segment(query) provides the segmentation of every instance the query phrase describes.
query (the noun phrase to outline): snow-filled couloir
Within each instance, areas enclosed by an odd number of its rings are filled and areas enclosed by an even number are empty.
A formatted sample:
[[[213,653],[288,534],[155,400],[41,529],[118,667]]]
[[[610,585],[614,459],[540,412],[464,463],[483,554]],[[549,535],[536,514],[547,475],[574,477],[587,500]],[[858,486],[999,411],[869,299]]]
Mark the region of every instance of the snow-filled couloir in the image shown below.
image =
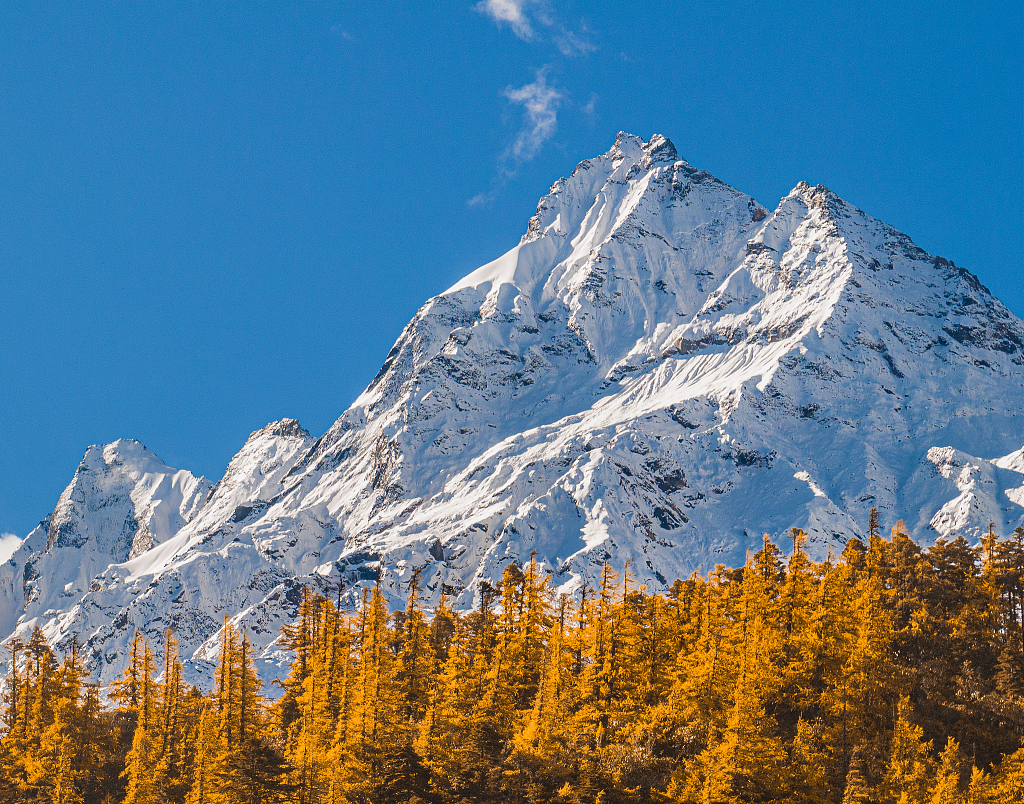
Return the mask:
[[[552,185],[518,246],[427,302],[406,327],[368,388],[318,440],[288,419],[254,433],[216,486],[164,467],[167,489],[139,531],[81,500],[82,466],[54,512],[1,570],[5,635],[40,624],[57,643],[77,634],[104,682],[120,671],[124,647],[137,627],[153,637],[173,626],[194,671],[215,655],[220,618],[231,614],[248,628],[272,677],[282,657],[274,643],[280,624],[294,615],[303,584],[356,598],[359,586],[379,582],[397,602],[416,568],[430,596],[472,606],[480,579],[497,580],[506,564],[537,554],[566,592],[595,577],[603,563],[631,564],[640,581],[655,589],[697,569],[741,562],[762,535],[802,526],[819,557],[863,532],[872,506],[925,540],[961,533],[973,539],[992,522],[1002,532],[1024,523],[1024,325],[967,271],[917,248],[907,236],[868,216],[823,187],[799,183],[774,211],[680,159],[669,140],[620,134],[612,148]],[[157,471],[119,475],[133,489],[155,488]],[[135,522],[148,492],[116,491],[132,500]],[[88,452],[119,457],[128,441]]]

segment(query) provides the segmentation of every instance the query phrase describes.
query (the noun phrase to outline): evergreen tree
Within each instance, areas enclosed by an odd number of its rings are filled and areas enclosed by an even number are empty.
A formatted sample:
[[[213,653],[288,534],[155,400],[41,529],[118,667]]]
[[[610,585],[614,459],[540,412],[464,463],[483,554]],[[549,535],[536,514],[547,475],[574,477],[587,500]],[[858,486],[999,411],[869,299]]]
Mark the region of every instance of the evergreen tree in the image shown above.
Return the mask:
[[[136,689],[134,698],[136,702],[136,722],[131,751],[128,755],[124,774],[127,784],[125,804],[155,804],[159,791],[155,769],[160,757],[158,690],[155,680],[155,660],[148,641],[144,640],[140,652],[136,655],[133,663],[138,665],[127,672],[135,675]]]
[[[275,801],[294,789],[289,780],[290,768],[274,738],[261,693],[261,685],[253,664],[252,647],[247,635],[240,633],[225,619],[219,672],[220,682],[218,689],[219,726],[209,774],[212,801],[216,804],[258,804]]]
[[[949,738],[940,758],[940,763],[929,804],[959,804],[962,800],[960,786],[962,771],[962,759],[957,742],[953,738]]]
[[[905,696],[900,699],[897,718],[891,740],[889,759],[880,788],[881,800],[895,804],[926,804],[928,790],[934,764],[931,758],[931,744],[923,742],[923,730],[909,722],[910,700]]]
[[[403,715],[410,727],[421,720],[429,703],[432,684],[435,674],[436,650],[431,643],[430,630],[420,604],[419,587],[419,570],[413,573],[410,583],[403,625],[402,644],[399,657],[396,680],[403,691],[404,698]]]
[[[866,763],[863,756],[862,746],[857,746],[852,752],[846,779],[842,800],[842,804],[868,804],[871,800],[871,792],[866,777]]]
[[[777,668],[779,639],[772,626],[771,611],[779,590],[780,564],[775,546],[765,536],[764,548],[746,564],[739,617],[734,636],[739,662],[732,707],[724,737],[716,755],[718,770],[727,786],[741,798],[767,795],[775,798],[785,789],[784,773],[785,751],[776,734],[776,722],[766,709],[766,703],[775,694],[780,678]]]

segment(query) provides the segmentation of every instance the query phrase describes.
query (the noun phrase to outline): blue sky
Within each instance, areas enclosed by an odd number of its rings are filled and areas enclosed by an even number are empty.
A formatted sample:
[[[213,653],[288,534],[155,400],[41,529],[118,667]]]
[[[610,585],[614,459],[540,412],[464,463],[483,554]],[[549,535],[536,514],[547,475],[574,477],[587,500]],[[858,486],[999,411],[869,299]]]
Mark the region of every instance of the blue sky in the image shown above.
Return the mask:
[[[136,437],[171,465],[217,478],[249,432],[276,418],[295,417],[316,435],[324,431],[372,378],[399,332],[423,301],[516,244],[546,187],[581,160],[608,150],[618,130],[669,136],[683,157],[773,207],[799,180],[825,184],[853,203],[907,232],[920,246],[972,269],[1017,315],[1024,315],[1021,245],[1024,233],[1024,28],[1020,3],[912,2],[798,3],[518,0],[434,4],[364,2],[3,4],[0,24],[0,531],[23,535],[52,508],[88,444]]]

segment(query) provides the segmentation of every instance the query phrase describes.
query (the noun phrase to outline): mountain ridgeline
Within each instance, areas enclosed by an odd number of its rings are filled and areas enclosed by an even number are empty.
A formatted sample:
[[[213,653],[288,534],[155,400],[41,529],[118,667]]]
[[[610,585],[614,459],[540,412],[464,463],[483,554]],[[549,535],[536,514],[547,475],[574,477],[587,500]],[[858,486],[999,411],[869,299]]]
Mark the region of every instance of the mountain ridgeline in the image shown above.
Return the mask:
[[[766,533],[778,537],[795,524],[807,534],[806,554],[819,561],[864,533],[872,507],[892,521],[900,515],[922,543],[960,536],[976,543],[992,523],[999,534],[1024,524],[1024,327],[969,271],[920,249],[907,237],[821,187],[801,182],[772,210],[681,159],[668,139],[620,134],[611,149],[552,185],[517,246],[425,303],[401,334],[376,377],[327,432],[316,439],[288,418],[253,433],[216,484],[165,465],[137,441],[91,447],[54,510],[0,570],[0,635],[27,639],[36,625],[63,651],[76,636],[85,668],[105,684],[117,677],[137,628],[156,645],[168,627],[176,633],[187,679],[205,680],[219,656],[224,615],[249,634],[260,674],[272,679],[291,658],[278,638],[280,627],[297,618],[305,586],[326,594],[343,584],[349,605],[377,584],[390,605],[401,606],[414,573],[429,604],[444,596],[456,611],[479,606],[482,582],[498,583],[507,565],[537,559],[561,594],[597,584],[606,565],[621,571],[628,562],[637,581],[653,591],[719,564],[741,567]]]

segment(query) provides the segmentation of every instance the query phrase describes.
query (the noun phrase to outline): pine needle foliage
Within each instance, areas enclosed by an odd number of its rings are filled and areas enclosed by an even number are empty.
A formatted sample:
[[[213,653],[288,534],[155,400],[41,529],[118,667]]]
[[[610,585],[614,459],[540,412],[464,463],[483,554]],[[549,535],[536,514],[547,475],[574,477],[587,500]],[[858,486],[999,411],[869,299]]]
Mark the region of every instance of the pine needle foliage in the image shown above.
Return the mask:
[[[0,707],[0,802],[172,804],[532,804],[797,802],[869,802],[873,804],[976,804],[1024,799],[1024,529],[1003,540],[991,528],[977,547],[955,538],[922,549],[898,522],[887,538],[873,512],[867,543],[851,540],[840,557],[815,563],[806,552],[807,534],[793,529],[787,554],[767,537],[741,568],[722,567],[675,582],[666,595],[638,586],[632,566],[602,569],[598,585],[559,595],[540,561],[508,566],[499,585],[480,584],[477,609],[459,613],[443,598],[431,610],[424,607],[420,573],[412,573],[404,607],[392,613],[379,587],[367,588],[353,611],[308,590],[281,641],[295,656],[277,702],[265,698],[249,637],[227,617],[219,634],[221,653],[206,694],[185,684],[174,633],[135,637],[107,701],[91,683],[77,643],[60,658],[39,630],[6,646],[12,660]]]

